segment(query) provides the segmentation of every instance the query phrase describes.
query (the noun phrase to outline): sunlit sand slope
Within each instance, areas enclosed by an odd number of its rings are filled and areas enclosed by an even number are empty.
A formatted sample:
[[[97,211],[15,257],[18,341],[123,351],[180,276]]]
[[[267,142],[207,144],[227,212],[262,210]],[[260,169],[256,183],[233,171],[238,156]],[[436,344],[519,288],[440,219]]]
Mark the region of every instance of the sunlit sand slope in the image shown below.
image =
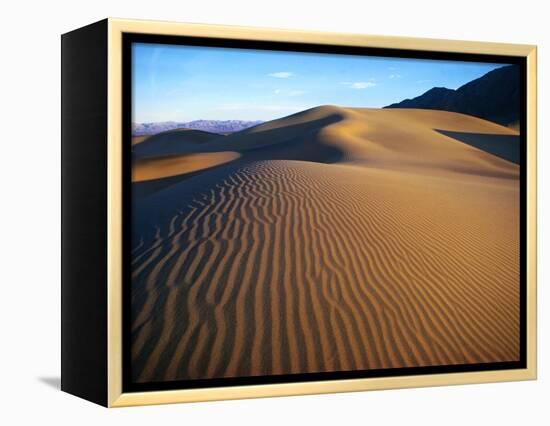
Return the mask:
[[[196,174],[134,203],[132,270],[132,376],[137,382],[171,380],[511,361],[519,358],[519,190],[517,165],[449,137],[433,129],[457,132],[514,135],[512,130],[478,119],[454,113],[417,110],[370,110],[321,107],[205,143],[205,152],[233,151],[241,156],[216,168]]]
[[[239,154],[235,152],[212,152],[210,153],[199,153],[179,155],[170,155],[159,157],[139,159],[133,161],[132,170],[132,181],[137,182],[148,181],[172,176],[184,173],[189,173],[202,170],[232,161],[239,157]]]

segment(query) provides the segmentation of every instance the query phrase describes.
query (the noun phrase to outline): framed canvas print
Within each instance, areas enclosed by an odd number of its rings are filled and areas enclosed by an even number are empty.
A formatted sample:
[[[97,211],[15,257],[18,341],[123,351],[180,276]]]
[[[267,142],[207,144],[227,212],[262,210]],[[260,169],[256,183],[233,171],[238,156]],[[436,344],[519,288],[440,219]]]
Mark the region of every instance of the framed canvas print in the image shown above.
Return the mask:
[[[536,55],[535,46],[289,31],[205,25],[108,19],[62,35],[62,390],[103,405],[118,406],[533,379],[536,373]]]

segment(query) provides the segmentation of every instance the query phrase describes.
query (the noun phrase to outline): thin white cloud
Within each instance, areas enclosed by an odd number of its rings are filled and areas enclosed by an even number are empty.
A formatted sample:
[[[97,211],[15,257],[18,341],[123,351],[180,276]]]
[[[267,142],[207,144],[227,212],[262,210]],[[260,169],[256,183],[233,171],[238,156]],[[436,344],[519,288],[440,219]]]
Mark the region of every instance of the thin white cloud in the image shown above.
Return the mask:
[[[305,94],[306,92],[302,90],[292,90],[280,89],[276,89],[272,92],[277,95],[288,96],[299,96]]]
[[[350,86],[354,89],[365,89],[367,88],[376,86],[376,84],[372,82],[355,82]]]
[[[357,82],[342,82],[340,83],[354,89],[360,90],[370,88],[376,86],[376,83],[375,83],[371,81],[361,81]]]
[[[277,78],[285,79],[290,77],[294,75],[292,72],[284,71],[280,72],[276,72],[268,74],[268,76],[272,77]]]
[[[399,74],[390,74],[389,77],[391,79],[397,79],[403,77]]]

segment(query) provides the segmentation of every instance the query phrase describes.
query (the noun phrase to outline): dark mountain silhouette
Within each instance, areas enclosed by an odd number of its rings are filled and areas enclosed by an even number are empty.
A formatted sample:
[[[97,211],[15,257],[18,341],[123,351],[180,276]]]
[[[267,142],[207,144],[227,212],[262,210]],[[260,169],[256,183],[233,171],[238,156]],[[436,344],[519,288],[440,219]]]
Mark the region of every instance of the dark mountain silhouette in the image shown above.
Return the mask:
[[[482,118],[507,126],[518,124],[520,117],[520,82],[519,67],[515,65],[510,65],[493,70],[479,78],[471,81],[455,90],[439,87],[432,88],[420,96],[387,106],[384,108],[414,108],[442,110],[462,113]]]

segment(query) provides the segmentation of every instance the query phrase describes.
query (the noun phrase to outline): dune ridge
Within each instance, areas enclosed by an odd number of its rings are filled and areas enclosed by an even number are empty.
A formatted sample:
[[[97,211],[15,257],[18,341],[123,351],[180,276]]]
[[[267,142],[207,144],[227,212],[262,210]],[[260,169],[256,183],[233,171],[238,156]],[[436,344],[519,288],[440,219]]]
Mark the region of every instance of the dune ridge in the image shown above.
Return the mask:
[[[517,169],[503,159],[470,145],[468,149],[458,140],[441,132],[466,132],[481,136],[490,135],[519,139],[518,132],[500,125],[467,115],[434,110],[347,108],[331,106],[322,106],[263,124],[227,136],[210,134],[204,135],[199,131],[172,131],[156,135],[140,145],[144,149],[134,152],[136,160],[146,158],[152,171],[154,158],[165,160],[166,155],[180,155],[215,153],[228,151],[237,152],[244,161],[277,159],[300,160],[324,163],[367,163],[372,166],[381,167],[414,168],[421,170],[437,168],[444,172],[460,167],[461,172],[497,174],[515,176]],[[149,180],[166,176],[161,163],[159,163],[158,174],[150,173]],[[190,171],[184,166],[181,170],[173,169],[172,175],[184,175]],[[205,161],[204,169],[212,166]]]
[[[336,371],[511,361],[519,358],[519,205],[518,166],[432,130],[512,135],[512,130],[462,114],[417,110],[378,110],[320,107],[202,144],[202,153],[217,153],[221,146],[238,153],[239,157],[134,201],[132,271],[132,379],[138,382]],[[183,150],[188,154],[198,148],[188,145]]]

